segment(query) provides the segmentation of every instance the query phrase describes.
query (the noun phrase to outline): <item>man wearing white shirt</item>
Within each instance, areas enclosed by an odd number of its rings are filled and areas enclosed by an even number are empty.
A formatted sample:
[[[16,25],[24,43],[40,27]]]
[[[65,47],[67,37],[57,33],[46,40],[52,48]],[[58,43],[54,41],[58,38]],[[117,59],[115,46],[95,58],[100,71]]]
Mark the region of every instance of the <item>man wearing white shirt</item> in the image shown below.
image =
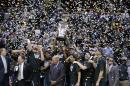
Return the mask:
[[[24,79],[23,74],[23,70],[24,62],[20,64],[19,63],[19,68],[18,79],[19,81],[23,79]]]
[[[7,52],[5,48],[1,48],[0,51],[0,86],[9,86],[9,58],[6,57]]]
[[[29,86],[29,84],[27,85],[27,81],[28,81],[31,75],[31,69],[30,65],[25,62],[25,56],[26,55],[22,54],[18,56],[18,69],[17,73],[18,85],[19,86]]]
[[[7,65],[6,58],[5,57],[1,55],[2,63],[3,61],[4,70],[4,74],[7,74]]]

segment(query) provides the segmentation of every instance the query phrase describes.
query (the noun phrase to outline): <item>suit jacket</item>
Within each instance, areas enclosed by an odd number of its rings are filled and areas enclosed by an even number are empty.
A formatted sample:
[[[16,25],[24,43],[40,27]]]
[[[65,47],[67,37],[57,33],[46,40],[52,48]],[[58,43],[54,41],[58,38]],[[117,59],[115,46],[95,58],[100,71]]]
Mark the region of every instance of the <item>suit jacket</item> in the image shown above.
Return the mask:
[[[108,76],[109,82],[109,86],[119,86],[119,69],[117,65],[113,65],[111,69],[109,71]]]
[[[29,64],[24,62],[23,69],[23,74],[24,80],[30,80],[32,72],[31,69],[32,69],[30,65]],[[15,71],[15,73],[16,79],[18,76],[18,72],[20,71]]]
[[[4,73],[4,69],[5,71],[4,66],[1,56],[0,57],[0,82],[2,82],[5,74]],[[7,72],[8,76],[10,72],[10,62],[11,62],[10,58],[6,57],[4,58],[6,58],[7,66]]]
[[[60,63],[57,65],[52,64],[50,67],[50,71],[49,78],[50,76],[50,81],[53,80],[51,81],[56,81],[56,85],[53,86],[64,86],[65,73],[64,69],[65,71],[64,66],[62,63]]]

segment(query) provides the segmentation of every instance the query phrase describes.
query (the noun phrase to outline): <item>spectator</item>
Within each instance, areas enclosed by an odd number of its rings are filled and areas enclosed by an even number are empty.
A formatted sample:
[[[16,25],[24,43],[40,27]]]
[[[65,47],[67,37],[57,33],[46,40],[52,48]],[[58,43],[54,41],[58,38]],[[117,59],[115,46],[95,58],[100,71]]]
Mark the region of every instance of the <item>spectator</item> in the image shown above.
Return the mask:
[[[113,57],[113,50],[108,43],[105,48],[103,50],[104,56],[107,57]]]

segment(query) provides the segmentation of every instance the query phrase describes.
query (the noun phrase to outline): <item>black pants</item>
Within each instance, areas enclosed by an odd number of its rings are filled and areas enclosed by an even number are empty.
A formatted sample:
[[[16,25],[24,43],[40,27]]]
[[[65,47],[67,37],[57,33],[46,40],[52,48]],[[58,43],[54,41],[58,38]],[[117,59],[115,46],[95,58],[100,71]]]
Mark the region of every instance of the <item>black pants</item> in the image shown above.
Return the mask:
[[[94,82],[93,79],[89,78],[88,78],[84,80],[82,84],[84,86],[94,86]]]
[[[106,82],[105,79],[101,79],[100,84],[99,82],[99,86],[106,86]]]
[[[26,86],[26,81],[25,80],[22,80],[18,81],[18,86]]]
[[[2,81],[0,82],[0,86],[9,86],[9,78],[8,74],[5,74]]]
[[[40,86],[50,86],[49,77],[49,73],[44,73],[43,76],[40,81]]]
[[[76,86],[76,84],[72,84],[69,86]]]
[[[18,81],[11,86],[33,86],[31,82],[32,81],[28,81],[23,79],[23,80]]]
[[[40,86],[40,73],[38,72],[33,72],[32,77],[32,85],[35,86]]]

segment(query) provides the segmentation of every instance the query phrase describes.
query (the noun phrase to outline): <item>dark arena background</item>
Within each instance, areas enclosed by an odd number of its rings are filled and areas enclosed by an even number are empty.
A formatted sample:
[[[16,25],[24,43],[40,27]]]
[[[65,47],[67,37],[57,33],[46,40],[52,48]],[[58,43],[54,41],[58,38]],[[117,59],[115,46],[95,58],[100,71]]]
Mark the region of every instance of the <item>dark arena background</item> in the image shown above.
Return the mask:
[[[130,0],[0,0],[0,86],[130,86]]]

